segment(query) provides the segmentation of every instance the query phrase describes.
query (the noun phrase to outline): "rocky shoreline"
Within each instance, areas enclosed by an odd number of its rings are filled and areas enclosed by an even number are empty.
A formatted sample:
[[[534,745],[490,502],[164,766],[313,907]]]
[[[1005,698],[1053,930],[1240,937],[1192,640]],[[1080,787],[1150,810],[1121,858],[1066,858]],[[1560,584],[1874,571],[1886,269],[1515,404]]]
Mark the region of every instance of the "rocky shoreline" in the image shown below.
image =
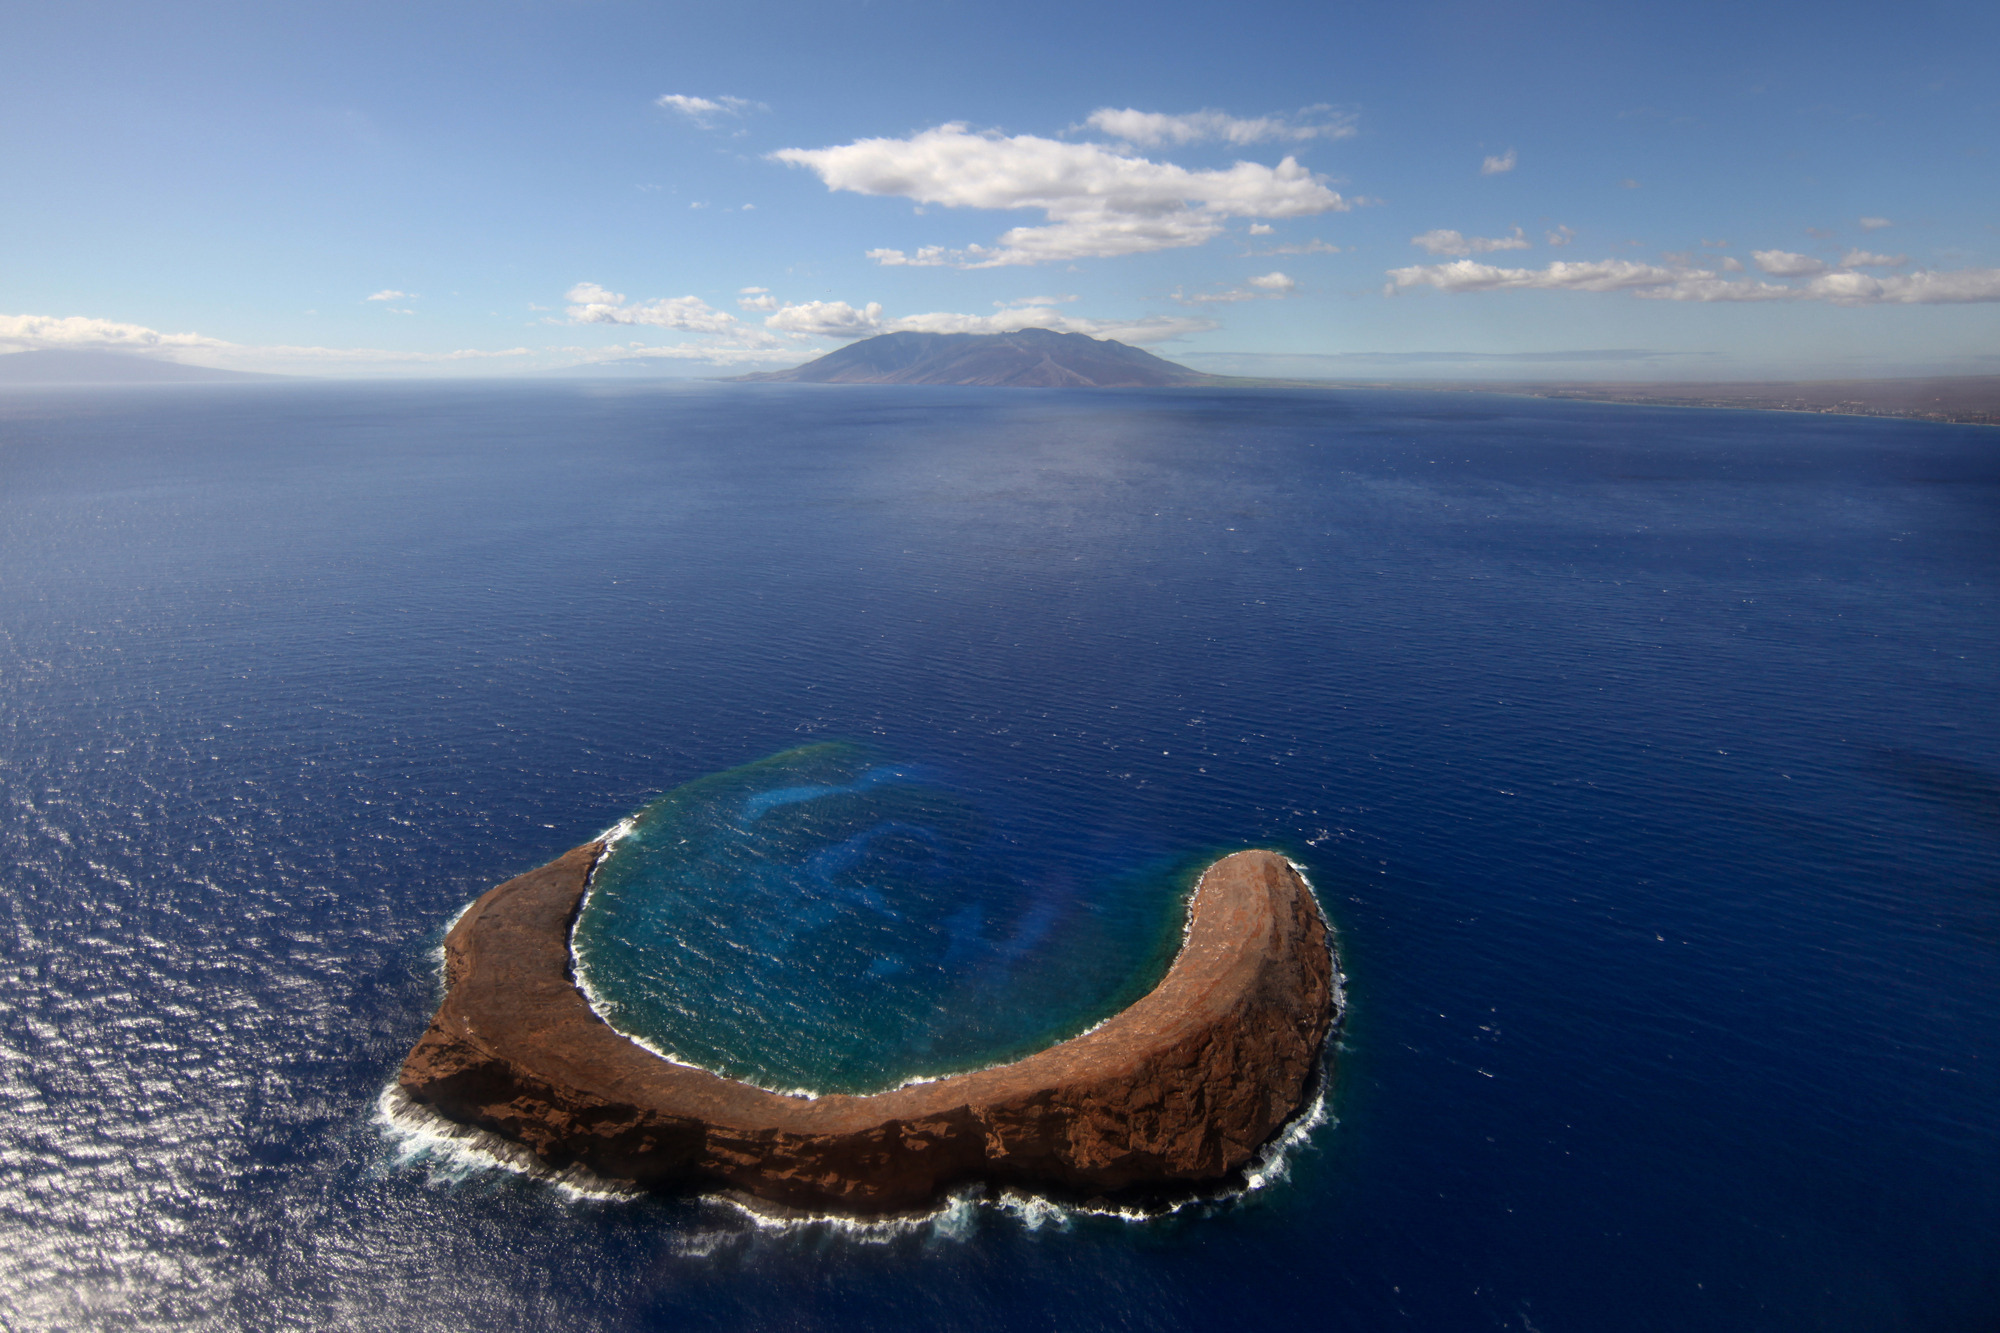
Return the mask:
[[[1333,1016],[1334,986],[1326,926],[1310,890],[1285,858],[1268,851],[1239,852],[1208,867],[1195,893],[1183,947],[1156,989],[1089,1032],[1012,1063],[869,1095],[789,1096],[664,1060],[615,1031],[592,1011],[574,981],[569,932],[604,844],[594,841],[486,893],[456,923],[446,942],[446,997],[398,1075],[404,1092],[448,1117],[519,1141],[552,1167],[582,1164],[600,1175],[652,1187],[729,1187],[789,1207],[870,1215],[916,1208],[956,1185],[978,1180],[1104,1194],[1223,1181],[1240,1168],[1293,1115],[1313,1082]]]

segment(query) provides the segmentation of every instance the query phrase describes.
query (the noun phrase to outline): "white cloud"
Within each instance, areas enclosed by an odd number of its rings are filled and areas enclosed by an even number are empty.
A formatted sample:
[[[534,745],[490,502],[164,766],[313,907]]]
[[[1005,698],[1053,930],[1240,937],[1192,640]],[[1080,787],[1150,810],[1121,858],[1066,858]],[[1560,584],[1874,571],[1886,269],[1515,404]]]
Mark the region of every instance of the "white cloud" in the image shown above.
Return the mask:
[[[718,333],[739,331],[743,328],[732,314],[714,309],[697,297],[662,298],[636,305],[626,305],[627,298],[591,282],[575,284],[566,294],[566,313],[572,323],[595,324],[642,325],[689,332]]]
[[[1254,236],[1269,235],[1274,234],[1275,228],[1267,224],[1261,223],[1251,223],[1248,228],[1248,234]]]
[[[1826,271],[1829,266],[1822,261],[1805,255],[1779,250],[1753,250],[1753,260],[1761,271],[1774,276],[1789,277],[1806,276]]]
[[[1636,296],[1648,299],[1703,302],[1761,302],[1805,299],[1806,289],[1748,279],[1725,279],[1708,270],[1692,270],[1679,274],[1671,283],[1635,291]]]
[[[1865,231],[1872,231],[1890,227],[1894,225],[1890,219],[1876,216],[1868,216],[1859,219],[1859,226]]]
[[[89,317],[60,317],[0,314],[0,352],[47,350],[103,351],[142,354],[186,364],[287,371],[320,368],[365,368],[380,369],[532,356],[531,349],[465,349],[443,352],[410,352],[363,348],[335,348],[287,345],[246,345],[193,333],[164,333],[143,326]]]
[[[877,301],[857,308],[844,301],[827,302],[815,300],[799,304],[787,304],[777,310],[764,321],[766,327],[781,332],[811,337],[849,340],[868,337],[888,331],[882,319],[883,306]]]
[[[702,129],[711,129],[722,118],[739,118],[748,110],[770,110],[765,104],[738,97],[722,96],[714,99],[680,94],[667,94],[656,99],[655,105],[684,115]]]
[[[1854,247],[1838,262],[1841,269],[1851,269],[1871,267],[1900,267],[1908,263],[1908,255],[1889,255],[1865,251]]]
[[[765,313],[775,311],[779,304],[766,287],[746,287],[739,290],[738,305],[744,309]]]
[[[1948,304],[2000,302],[2000,268],[1943,271],[1920,271],[1905,275],[1872,276],[1853,272],[1826,274],[1811,281],[1806,299],[1823,299],[1838,304]]]
[[[1031,307],[1044,307],[1075,302],[1080,298],[1074,294],[1038,296],[993,301],[995,307],[1005,309]]]
[[[1304,123],[1293,117],[1237,118],[1211,108],[1181,116],[1106,107],[1094,111],[1085,122],[1092,128],[1132,144],[1151,146],[1217,141],[1239,146],[1270,140],[1304,141],[1316,138],[1345,139],[1358,133],[1350,116],[1319,123]],[[1328,110],[1326,106],[1314,106],[1297,113],[1301,117]]]
[[[1558,247],[1568,245],[1574,239],[1575,233],[1572,228],[1565,225],[1560,225],[1554,229],[1545,232],[1545,242],[1552,247]]]
[[[1503,155],[1488,155],[1483,159],[1479,174],[1488,176],[1507,173],[1514,170],[1519,159],[1515,149],[1509,148]]]
[[[1456,230],[1436,229],[1410,239],[1412,244],[1432,254],[1461,255],[1531,248],[1531,244],[1525,237],[1520,227],[1516,226],[1511,236],[1502,238],[1466,237]]]
[[[364,298],[365,301],[374,302],[380,302],[417,299],[416,295],[393,289],[385,289]]]
[[[1217,292],[1185,295],[1178,291],[1174,293],[1174,300],[1186,305],[1233,303],[1261,299],[1282,299],[1294,293],[1298,285],[1296,281],[1278,270],[1268,274],[1247,278],[1247,287],[1256,289],[1232,288]]]
[[[1650,265],[1617,259],[1570,264],[1559,261],[1538,270],[1501,268],[1464,259],[1445,264],[1389,270],[1386,294],[1420,285],[1456,293],[1511,290],[1628,291],[1640,298],[1705,302],[1822,301],[1839,305],[2000,303],[2000,269],[1973,269],[1877,277],[1853,271],[1831,271],[1817,261],[1777,250],[1752,255],[1769,274],[1810,278],[1802,286],[1722,277],[1712,270]],[[1790,263],[1801,260],[1811,267]]]
[[[1671,282],[1677,275],[1676,270],[1624,260],[1577,262],[1555,261],[1542,270],[1500,268],[1465,258],[1445,264],[1394,269],[1388,272],[1393,289],[1426,285],[1448,292],[1467,292],[1527,289],[1614,291]]]
[[[166,334],[141,326],[88,317],[0,316],[0,347],[10,351],[57,349],[160,353],[230,349],[234,344],[192,333]]]
[[[1046,307],[1011,308],[986,316],[941,311],[886,319],[881,304],[873,301],[857,308],[844,301],[786,304],[764,321],[767,328],[793,336],[849,340],[897,332],[962,333],[1007,333],[1032,328],[1081,333],[1138,344],[1156,343],[1215,328],[1214,321],[1184,317],[1157,316],[1126,320],[1097,320],[1066,315]]]
[[[996,266],[982,261],[1001,252],[974,244],[965,249],[948,249],[942,246],[920,246],[913,255],[899,249],[879,248],[866,251],[864,256],[885,267],[945,267],[968,268]]]
[[[1067,316],[1051,310],[1026,309],[1005,312],[988,317],[940,313],[911,316],[889,322],[886,331],[997,333],[1014,332],[1028,328],[1044,328],[1059,332],[1081,333],[1141,345],[1166,341],[1217,327],[1213,321],[1186,317],[1156,316],[1125,320],[1097,320]]]
[[[1203,244],[1221,233],[1229,217],[1286,218],[1349,210],[1351,204],[1289,156],[1275,167],[1240,161],[1223,170],[1193,171],[1093,144],[1070,144],[1044,138],[973,132],[955,122],[900,139],[870,139],[820,150],[785,149],[771,155],[774,159],[813,170],[830,189],[901,198],[948,207],[1040,210],[1050,225],[1013,228],[999,237],[999,245],[870,250],[867,256],[886,266],[985,268],[1126,255]]]
[[[1316,238],[1302,243],[1272,246],[1244,251],[1246,257],[1290,256],[1316,254],[1336,254],[1342,252],[1341,248]]]
[[[1745,272],[1745,266],[1738,260],[1733,257],[1725,257],[1722,261],[1721,268],[1727,272]]]

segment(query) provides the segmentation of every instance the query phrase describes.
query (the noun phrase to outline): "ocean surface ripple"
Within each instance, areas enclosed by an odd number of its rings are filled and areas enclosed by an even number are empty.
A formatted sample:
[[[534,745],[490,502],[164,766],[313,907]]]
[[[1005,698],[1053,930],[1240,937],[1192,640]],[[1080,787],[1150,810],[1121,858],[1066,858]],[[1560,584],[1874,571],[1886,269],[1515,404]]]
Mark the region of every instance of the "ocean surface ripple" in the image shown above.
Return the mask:
[[[1338,1329],[1959,1330],[2000,1324],[2000,688],[2000,448],[1992,431],[1901,422],[1372,391],[1028,392],[549,384],[199,387],[0,395],[0,1328],[37,1329],[1188,1328],[1260,1318]],[[700,1019],[742,1015],[770,1077],[881,1078],[1038,1039],[1140,983],[1189,865],[1246,844],[1278,847],[1307,868],[1340,935],[1349,996],[1340,1081],[1275,1180],[1238,1204],[1147,1221],[980,1206],[889,1235],[764,1225],[712,1200],[632,1197],[506,1170],[401,1127],[381,1094],[435,1004],[442,930],[466,901],[702,777],[827,741],[869,756],[838,782],[866,827],[826,829],[824,957],[881,987],[866,1050],[829,1051],[839,990],[766,960],[731,966],[731,930],[799,925],[778,891],[754,921],[716,908]],[[774,788],[731,817],[788,829],[812,809]]]

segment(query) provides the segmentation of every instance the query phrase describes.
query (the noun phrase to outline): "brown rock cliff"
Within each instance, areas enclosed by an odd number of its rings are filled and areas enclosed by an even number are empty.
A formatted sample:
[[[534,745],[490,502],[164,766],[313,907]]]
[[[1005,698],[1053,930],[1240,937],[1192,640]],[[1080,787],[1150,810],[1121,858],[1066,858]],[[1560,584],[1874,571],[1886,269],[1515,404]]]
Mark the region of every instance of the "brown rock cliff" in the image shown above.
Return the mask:
[[[447,1116],[519,1140],[553,1166],[580,1162],[599,1174],[653,1186],[722,1184],[789,1206],[873,1214],[919,1206],[956,1184],[978,1179],[1095,1192],[1220,1180],[1244,1164],[1296,1110],[1314,1074],[1332,1017],[1331,959],[1323,919],[1310,891],[1285,859],[1266,850],[1237,853],[1210,866],[1193,897],[1184,947],[1156,989],[1094,1030],[1010,1064],[872,1095],[786,1096],[660,1059],[610,1028],[590,1009],[573,980],[568,935],[603,844],[590,843],[488,892],[467,911],[447,938],[447,996],[400,1072],[401,1088]]]

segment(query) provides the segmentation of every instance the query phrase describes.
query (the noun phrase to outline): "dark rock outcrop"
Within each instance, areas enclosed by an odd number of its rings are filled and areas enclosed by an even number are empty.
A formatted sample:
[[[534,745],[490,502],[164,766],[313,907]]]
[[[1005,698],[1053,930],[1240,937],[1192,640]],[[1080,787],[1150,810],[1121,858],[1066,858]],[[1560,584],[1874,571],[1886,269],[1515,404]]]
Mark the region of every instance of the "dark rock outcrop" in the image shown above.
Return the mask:
[[[1028,387],[1140,387],[1197,384],[1212,378],[1118,341],[1040,329],[1027,329],[1005,334],[939,334],[900,332],[862,340],[792,369],[739,376],[745,382],[861,383]]]
[[[456,923],[446,943],[447,996],[400,1072],[402,1089],[447,1116],[519,1140],[552,1166],[582,1163],[601,1175],[657,1186],[719,1184],[790,1206],[868,1214],[908,1209],[972,1179],[1038,1185],[1095,1193],[1222,1180],[1245,1163],[1298,1108],[1314,1074],[1332,1017],[1331,955],[1318,903],[1289,863],[1271,851],[1242,851],[1210,866],[1193,897],[1183,948],[1156,989],[1093,1030],[1010,1064],[872,1095],[787,1096],[660,1059],[613,1030],[590,1009],[573,980],[568,934],[603,844],[591,843],[488,892]]]

